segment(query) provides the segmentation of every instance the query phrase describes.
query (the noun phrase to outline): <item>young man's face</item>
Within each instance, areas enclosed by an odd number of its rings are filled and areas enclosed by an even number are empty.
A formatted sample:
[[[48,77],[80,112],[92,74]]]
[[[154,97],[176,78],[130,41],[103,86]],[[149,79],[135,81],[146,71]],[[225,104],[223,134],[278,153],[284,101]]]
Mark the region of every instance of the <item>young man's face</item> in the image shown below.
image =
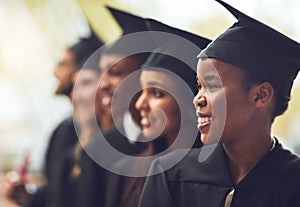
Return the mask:
[[[97,88],[99,81],[99,73],[91,69],[80,69],[82,70],[76,72],[73,77],[72,80],[74,86],[72,91],[73,113],[74,117],[79,125],[83,126],[86,125],[91,125],[92,122],[93,124],[93,119],[95,114],[94,107],[94,100]]]
[[[222,61],[214,59],[199,60],[197,71],[197,77],[199,86],[199,90],[194,99],[194,103],[198,120],[198,128],[201,133],[201,141],[204,143],[214,143],[219,141],[224,142],[229,142],[238,137],[249,130],[249,124],[253,121],[254,113],[254,109],[251,104],[251,100],[249,94],[242,88],[243,72],[237,67]]]
[[[72,88],[72,76],[73,74],[76,70],[76,61],[74,56],[70,51],[66,50],[67,51],[64,51],[54,71],[54,76],[57,78],[58,82],[59,80],[58,85],[55,91],[55,94],[60,95],[65,95],[69,96]]]
[[[132,81],[129,85],[123,86],[118,88],[123,80],[131,73],[137,70],[140,66],[140,62],[135,59],[130,57],[122,59],[122,55],[112,54],[102,54],[99,65],[102,73],[103,74],[100,81],[98,92],[101,96],[101,100],[100,100],[102,104],[104,109],[110,113],[112,113],[111,110],[112,98],[116,99],[116,103],[120,103],[121,104],[114,105],[113,112],[118,115],[122,115],[128,108],[125,103],[129,103],[129,99],[132,98],[126,89],[128,87],[135,87],[139,85],[139,80]]]

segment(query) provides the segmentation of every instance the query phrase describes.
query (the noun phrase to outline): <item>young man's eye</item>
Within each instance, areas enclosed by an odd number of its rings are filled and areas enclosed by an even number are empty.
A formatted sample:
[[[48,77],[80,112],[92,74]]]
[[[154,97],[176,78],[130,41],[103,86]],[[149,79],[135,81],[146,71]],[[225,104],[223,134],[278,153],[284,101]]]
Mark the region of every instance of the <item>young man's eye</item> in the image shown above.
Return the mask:
[[[91,80],[83,80],[82,83],[83,86],[87,86],[91,84],[93,81]]]
[[[120,71],[116,70],[111,70],[110,69],[109,74],[113,76],[118,76],[122,74]]]
[[[118,76],[122,75],[123,71],[115,65],[113,65],[109,68],[108,73],[109,74],[113,76]]]
[[[58,64],[59,67],[63,67],[68,65],[69,64],[70,66],[70,63],[66,61],[60,61]]]

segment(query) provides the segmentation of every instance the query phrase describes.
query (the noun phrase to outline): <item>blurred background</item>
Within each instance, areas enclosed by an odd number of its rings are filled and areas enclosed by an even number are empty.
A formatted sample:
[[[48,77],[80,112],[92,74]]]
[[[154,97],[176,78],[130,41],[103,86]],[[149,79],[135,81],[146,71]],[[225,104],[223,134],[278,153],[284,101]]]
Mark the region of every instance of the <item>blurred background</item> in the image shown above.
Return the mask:
[[[118,37],[120,31],[116,24],[103,5],[108,5],[125,10],[144,17],[154,18],[167,24],[199,34],[213,39],[231,25],[235,20],[225,9],[213,0],[86,0],[0,0],[0,134],[0,172],[5,172],[18,166],[25,154],[29,153],[31,161],[30,171],[38,173],[41,169],[46,146],[51,132],[62,119],[67,117],[72,112],[70,104],[67,98],[53,95],[57,83],[53,75],[53,69],[63,48],[71,45],[76,42],[78,38],[89,34],[88,21],[99,36],[106,42],[111,41]],[[300,0],[253,0],[249,1],[237,0],[225,0],[237,8],[286,34],[299,42],[300,38],[300,14]],[[298,77],[293,88],[290,106],[284,117],[277,118],[273,129],[274,135],[280,138],[284,145],[297,153],[300,153],[300,77]]]

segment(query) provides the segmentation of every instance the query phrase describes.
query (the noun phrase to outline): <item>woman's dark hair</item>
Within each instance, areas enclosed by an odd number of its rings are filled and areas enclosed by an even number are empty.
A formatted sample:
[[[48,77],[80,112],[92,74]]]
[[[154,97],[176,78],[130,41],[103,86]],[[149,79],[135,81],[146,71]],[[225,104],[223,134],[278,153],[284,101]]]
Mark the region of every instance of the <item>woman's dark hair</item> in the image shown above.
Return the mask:
[[[281,115],[287,110],[289,101],[290,99],[282,95],[277,92],[276,88],[272,83],[272,85],[274,88],[275,103],[274,106],[272,114],[272,123],[276,117]],[[264,80],[255,75],[244,70],[241,70],[243,74],[243,81],[242,79],[243,88],[247,93],[253,85],[256,84],[260,84],[264,82],[270,82],[265,80]]]

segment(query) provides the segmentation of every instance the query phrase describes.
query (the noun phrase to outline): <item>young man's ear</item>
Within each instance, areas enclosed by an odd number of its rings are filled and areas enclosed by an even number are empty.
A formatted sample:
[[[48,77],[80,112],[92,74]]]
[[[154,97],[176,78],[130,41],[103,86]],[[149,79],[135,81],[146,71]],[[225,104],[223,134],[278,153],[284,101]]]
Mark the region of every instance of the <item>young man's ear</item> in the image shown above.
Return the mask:
[[[256,106],[259,107],[263,106],[267,104],[271,101],[274,94],[274,89],[272,85],[268,82],[264,82],[254,87],[254,101]]]

